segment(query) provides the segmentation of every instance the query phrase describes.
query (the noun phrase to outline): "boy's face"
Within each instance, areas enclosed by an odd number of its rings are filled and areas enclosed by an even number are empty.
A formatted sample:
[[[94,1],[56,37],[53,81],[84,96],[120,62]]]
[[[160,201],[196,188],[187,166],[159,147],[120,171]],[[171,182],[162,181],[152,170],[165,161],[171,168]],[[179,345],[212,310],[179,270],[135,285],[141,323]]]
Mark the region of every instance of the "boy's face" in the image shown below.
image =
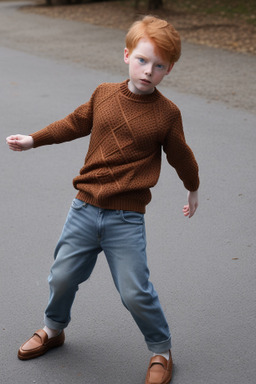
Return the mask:
[[[124,53],[124,60],[126,64],[129,64],[129,74],[130,80],[128,84],[130,91],[136,94],[151,94],[154,90],[157,85],[162,81],[163,77],[167,75],[172,70],[173,64],[171,65],[166,61],[162,59],[160,55],[155,52],[155,48],[151,41],[143,38],[144,39],[140,39],[137,45],[134,49],[130,55],[128,48],[125,48]]]

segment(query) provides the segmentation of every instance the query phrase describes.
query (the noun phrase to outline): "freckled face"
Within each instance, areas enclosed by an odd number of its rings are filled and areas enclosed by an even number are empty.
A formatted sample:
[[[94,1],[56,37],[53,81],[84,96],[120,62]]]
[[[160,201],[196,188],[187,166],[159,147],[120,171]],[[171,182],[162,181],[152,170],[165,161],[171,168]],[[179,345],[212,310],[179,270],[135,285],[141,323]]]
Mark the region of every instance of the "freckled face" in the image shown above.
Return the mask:
[[[151,94],[154,90],[157,85],[162,81],[163,77],[167,75],[171,70],[173,66],[166,61],[162,59],[159,55],[155,53],[155,48],[151,41],[143,38],[144,39],[140,39],[135,49],[134,49],[130,55],[128,48],[125,48],[124,53],[124,60],[126,64],[129,64],[129,74],[130,80],[128,84],[130,91],[136,94]]]

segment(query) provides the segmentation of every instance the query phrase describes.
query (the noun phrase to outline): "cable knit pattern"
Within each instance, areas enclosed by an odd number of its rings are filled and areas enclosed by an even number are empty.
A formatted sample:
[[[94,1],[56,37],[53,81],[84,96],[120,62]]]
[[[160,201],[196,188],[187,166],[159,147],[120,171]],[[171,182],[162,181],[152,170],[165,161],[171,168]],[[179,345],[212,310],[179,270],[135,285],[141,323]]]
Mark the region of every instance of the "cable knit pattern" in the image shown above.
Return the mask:
[[[168,162],[175,168],[186,189],[193,191],[197,190],[199,185],[198,166],[192,151],[186,143],[183,131],[181,115],[176,105],[166,98],[157,89],[151,95],[139,95],[129,92],[128,81],[120,83],[105,83],[97,87],[89,101],[76,109],[73,113],[62,119],[31,135],[34,140],[34,147],[68,141],[91,134],[90,143],[87,155],[79,176],[73,179],[74,186],[78,191],[77,198],[96,206],[107,209],[118,209],[138,211],[144,213],[145,207],[151,200],[150,188],[157,184],[160,172],[162,147],[166,154]]]

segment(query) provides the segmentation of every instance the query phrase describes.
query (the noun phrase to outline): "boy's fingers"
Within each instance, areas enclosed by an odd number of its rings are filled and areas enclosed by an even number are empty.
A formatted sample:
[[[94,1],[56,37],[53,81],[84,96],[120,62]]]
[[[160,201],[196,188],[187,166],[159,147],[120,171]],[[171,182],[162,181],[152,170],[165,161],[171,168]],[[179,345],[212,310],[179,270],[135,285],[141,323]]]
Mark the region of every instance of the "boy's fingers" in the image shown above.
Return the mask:
[[[9,147],[9,149],[10,149],[14,151],[21,151],[21,150],[20,146],[14,143],[7,143]]]
[[[188,216],[189,214],[189,206],[187,205],[186,204],[183,208],[183,212],[184,216]]]
[[[20,139],[20,135],[18,133],[17,135],[13,135],[9,136],[6,138],[6,142],[12,142]]]

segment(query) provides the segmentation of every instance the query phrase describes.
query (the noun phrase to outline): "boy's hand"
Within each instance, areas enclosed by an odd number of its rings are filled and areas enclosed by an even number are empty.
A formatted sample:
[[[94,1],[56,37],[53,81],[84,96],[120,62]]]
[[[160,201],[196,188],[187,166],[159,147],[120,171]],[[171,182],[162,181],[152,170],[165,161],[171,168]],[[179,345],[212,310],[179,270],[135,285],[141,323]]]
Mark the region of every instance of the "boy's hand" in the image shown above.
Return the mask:
[[[22,135],[18,134],[16,135],[12,135],[6,138],[6,142],[9,146],[9,150],[10,149],[14,151],[22,151],[30,149],[33,147],[34,141],[32,137],[33,136]]]
[[[184,216],[188,216],[190,219],[194,214],[198,206],[198,191],[192,192],[189,191],[188,194],[188,205],[185,205],[183,208],[183,212]]]

